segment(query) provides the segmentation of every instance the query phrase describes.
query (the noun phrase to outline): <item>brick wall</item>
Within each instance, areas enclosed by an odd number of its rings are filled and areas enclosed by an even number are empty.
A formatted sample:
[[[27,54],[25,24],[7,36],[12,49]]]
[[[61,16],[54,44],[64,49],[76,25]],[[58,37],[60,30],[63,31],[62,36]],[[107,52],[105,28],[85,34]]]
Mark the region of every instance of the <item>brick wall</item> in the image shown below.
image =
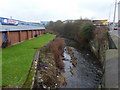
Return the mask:
[[[41,30],[41,36],[43,34],[43,30]]]
[[[40,35],[42,35],[41,31],[40,30]]]
[[[8,41],[12,42],[10,44],[12,45],[19,42],[30,39],[30,38],[34,38],[35,32],[37,32],[38,36],[42,35],[44,32],[44,30],[33,30],[29,31],[13,31],[7,32],[7,37]],[[2,44],[2,33],[0,33],[0,47]]]
[[[21,31],[21,41],[27,40],[28,36],[27,38],[27,31]]]
[[[9,36],[8,36],[11,42],[11,44],[14,44],[19,42],[19,37],[20,39],[19,35],[19,31],[15,31],[13,32],[9,32]]]
[[[33,33],[35,32],[31,31],[31,36],[33,39],[34,35]]]
[[[45,32],[45,30],[42,30],[42,34],[46,33]]]
[[[2,32],[0,32],[0,47],[2,44]]]
[[[41,36],[41,31],[39,31],[39,32]]]
[[[28,31],[28,39],[32,38],[32,31]]]
[[[33,38],[35,35],[35,30],[33,30]]]
[[[41,35],[41,33],[42,32],[38,31],[38,35]]]

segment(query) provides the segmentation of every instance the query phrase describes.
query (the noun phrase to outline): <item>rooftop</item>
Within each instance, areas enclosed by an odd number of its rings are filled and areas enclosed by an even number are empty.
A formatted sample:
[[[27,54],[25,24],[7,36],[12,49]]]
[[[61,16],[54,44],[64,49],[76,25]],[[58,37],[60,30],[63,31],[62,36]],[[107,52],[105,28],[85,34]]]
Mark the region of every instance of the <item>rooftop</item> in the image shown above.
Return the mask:
[[[0,17],[0,31],[14,31],[27,30],[38,30],[45,29],[45,27],[41,24],[40,23],[28,22],[18,20],[6,18]]]

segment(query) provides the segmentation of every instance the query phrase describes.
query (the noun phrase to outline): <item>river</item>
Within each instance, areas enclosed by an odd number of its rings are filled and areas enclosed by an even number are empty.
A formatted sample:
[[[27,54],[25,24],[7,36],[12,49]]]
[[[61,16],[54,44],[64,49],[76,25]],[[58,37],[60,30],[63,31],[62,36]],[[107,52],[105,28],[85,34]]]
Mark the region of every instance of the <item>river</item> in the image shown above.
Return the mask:
[[[93,56],[90,52],[84,51],[82,50],[81,52],[80,47],[79,49],[76,47],[79,47],[79,43],[78,45],[76,42],[72,41],[72,42],[67,39],[64,38],[66,42],[66,46],[64,51],[64,55],[65,61],[64,59],[65,69],[64,67],[65,72],[63,73],[66,78],[67,84],[66,86],[62,86],[61,88],[98,88],[101,82],[102,72],[102,70],[98,64],[94,62],[97,62],[97,58],[93,57],[94,55]],[[71,46],[74,53],[74,55],[77,59],[77,65],[78,66],[74,67],[73,66],[70,61],[71,61],[71,58],[66,49],[66,47],[70,47],[71,49]],[[72,69],[72,74],[71,72]]]

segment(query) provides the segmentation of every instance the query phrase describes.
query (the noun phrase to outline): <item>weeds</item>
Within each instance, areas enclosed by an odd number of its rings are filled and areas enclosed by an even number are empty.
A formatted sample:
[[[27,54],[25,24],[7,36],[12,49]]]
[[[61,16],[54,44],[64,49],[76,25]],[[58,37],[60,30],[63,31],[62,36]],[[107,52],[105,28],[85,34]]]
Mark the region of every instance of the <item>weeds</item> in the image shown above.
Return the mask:
[[[70,48],[66,48],[68,49],[68,53],[71,57],[71,62],[74,67],[78,66],[77,65],[77,59],[74,55],[74,53],[72,49],[73,48],[68,47]]]
[[[65,46],[64,40],[60,38],[56,38],[55,40],[50,43],[50,49],[54,56],[54,58],[56,65],[59,69],[63,69],[64,68],[64,64],[61,57],[64,51],[64,44]]]
[[[105,56],[104,57],[105,53],[105,52],[108,47],[108,38],[107,33],[108,29],[109,28],[105,27],[101,26],[103,27],[97,27],[93,32],[94,37],[93,38],[91,41],[91,46],[94,46],[95,48],[96,49],[91,51],[95,52],[95,54],[98,58],[101,63],[102,64],[104,60]]]
[[[57,38],[55,39],[52,41],[51,41],[49,45],[44,47],[40,49],[40,53],[39,60],[37,68],[36,84],[35,86],[34,84],[35,89],[37,86],[37,88],[52,89],[59,88],[59,86],[68,84],[66,82],[66,78],[65,78],[63,74],[62,76],[61,69],[65,68],[64,67],[64,64],[61,58],[62,55],[64,50],[64,44],[65,44],[63,39],[59,38]]]

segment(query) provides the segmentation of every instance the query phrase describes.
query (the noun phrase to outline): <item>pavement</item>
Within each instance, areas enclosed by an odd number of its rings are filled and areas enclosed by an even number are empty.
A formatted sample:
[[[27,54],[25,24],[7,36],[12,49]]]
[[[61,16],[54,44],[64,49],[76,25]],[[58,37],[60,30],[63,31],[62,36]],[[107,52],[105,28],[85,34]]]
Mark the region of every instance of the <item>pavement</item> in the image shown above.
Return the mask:
[[[118,88],[119,87],[118,82],[119,82],[118,79],[119,81],[118,74],[118,63],[119,65],[118,56],[119,56],[118,53],[119,46],[120,44],[118,44],[119,42],[119,34],[118,36],[117,32],[109,32],[110,35],[117,48],[118,49],[108,49],[106,52],[105,68],[105,88]]]
[[[115,30],[110,33],[112,33],[118,37],[120,38],[120,30],[118,33],[118,30]]]

